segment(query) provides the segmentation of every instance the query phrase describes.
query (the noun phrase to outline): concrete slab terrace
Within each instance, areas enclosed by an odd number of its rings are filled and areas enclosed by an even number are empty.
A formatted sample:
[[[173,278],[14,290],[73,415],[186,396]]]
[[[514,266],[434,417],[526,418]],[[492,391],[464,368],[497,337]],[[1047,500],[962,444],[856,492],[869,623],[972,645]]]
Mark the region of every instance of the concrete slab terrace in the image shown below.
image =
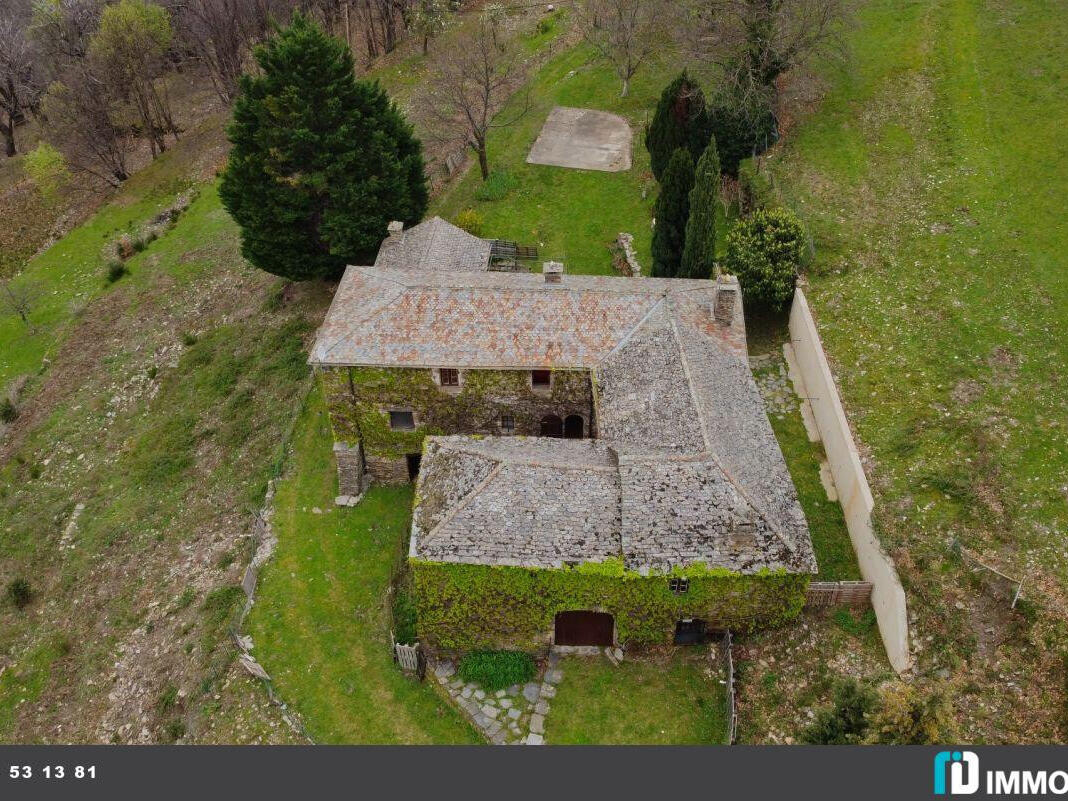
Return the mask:
[[[553,107],[528,156],[526,163],[578,169],[612,172],[629,170],[631,166],[631,148],[632,132],[626,120],[616,115],[597,110],[562,107]]]

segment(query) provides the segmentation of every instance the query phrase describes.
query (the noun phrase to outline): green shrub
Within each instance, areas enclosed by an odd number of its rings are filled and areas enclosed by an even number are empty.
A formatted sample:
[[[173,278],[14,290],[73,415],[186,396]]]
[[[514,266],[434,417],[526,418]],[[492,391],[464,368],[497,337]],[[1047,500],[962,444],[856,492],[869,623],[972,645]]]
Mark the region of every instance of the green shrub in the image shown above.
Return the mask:
[[[8,583],[6,590],[6,595],[9,601],[18,609],[23,609],[30,603],[33,594],[29,582],[23,578],[19,577]]]
[[[801,739],[803,743],[823,745],[862,743],[869,728],[868,716],[876,706],[877,700],[875,693],[869,688],[863,686],[853,679],[838,682],[834,691],[834,701],[832,707],[820,710],[812,724],[802,733]]]
[[[171,742],[175,742],[185,736],[186,732],[186,727],[184,722],[179,719],[175,719],[168,722],[166,729],[167,738]]]
[[[797,276],[801,267],[805,250],[805,232],[798,218],[787,210],[781,209],[759,209],[747,218],[738,221],[728,235],[724,267],[727,272],[738,276],[745,299],[775,308],[782,307],[792,299]]]
[[[12,423],[18,416],[18,411],[16,406],[10,397],[5,397],[0,403],[0,421],[7,424]]]
[[[514,685],[530,681],[535,673],[535,666],[531,655],[522,652],[502,650],[498,651],[474,651],[467,654],[461,659],[458,668],[458,675],[466,682],[477,682],[485,691],[492,692]]]
[[[494,169],[486,180],[476,190],[475,196],[479,201],[498,201],[504,199],[518,184],[517,180],[509,171],[502,169]]]
[[[24,160],[24,166],[27,174],[33,181],[43,198],[50,203],[54,200],[60,188],[70,177],[66,162],[62,154],[54,147],[46,142],[40,142],[34,150],[27,154]]]
[[[183,345],[187,347],[191,347],[197,343],[198,339],[195,334],[188,332],[183,332],[180,337]]]
[[[954,711],[945,694],[936,689],[930,690],[902,682],[894,682],[883,688],[881,692],[879,708],[871,717],[869,741],[881,744],[924,745],[956,741],[958,737],[954,723]]]
[[[454,221],[456,225],[470,234],[480,238],[483,234],[484,219],[475,209],[465,209],[458,213]]]
[[[113,259],[108,262],[106,276],[107,283],[111,284],[116,282],[123,278],[129,271],[121,260]]]

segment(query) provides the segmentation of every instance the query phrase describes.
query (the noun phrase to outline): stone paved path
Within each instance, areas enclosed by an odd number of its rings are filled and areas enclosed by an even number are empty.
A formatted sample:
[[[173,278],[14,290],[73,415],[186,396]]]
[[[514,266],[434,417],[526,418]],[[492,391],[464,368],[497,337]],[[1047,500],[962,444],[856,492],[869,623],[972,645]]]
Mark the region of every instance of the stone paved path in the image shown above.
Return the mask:
[[[489,694],[476,683],[466,683],[455,675],[455,665],[447,661],[433,663],[431,672],[457,705],[493,745],[513,744],[540,745],[544,743],[545,721],[563,674],[559,666],[559,654],[550,653],[546,669],[541,681],[533,681],[524,685],[516,685]]]

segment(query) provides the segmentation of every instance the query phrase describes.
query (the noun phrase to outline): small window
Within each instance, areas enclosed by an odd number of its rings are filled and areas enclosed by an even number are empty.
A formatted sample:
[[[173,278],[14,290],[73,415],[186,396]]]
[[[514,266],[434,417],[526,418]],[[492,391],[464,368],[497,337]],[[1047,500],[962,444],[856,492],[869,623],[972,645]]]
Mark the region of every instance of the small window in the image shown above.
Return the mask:
[[[533,388],[542,388],[546,389],[550,387],[551,379],[551,371],[547,370],[531,370],[531,380]]]
[[[439,370],[440,376],[440,386],[459,387],[459,372],[457,369],[443,368]]]
[[[413,430],[415,427],[413,411],[390,411],[389,413],[391,430]]]
[[[500,420],[500,428],[503,433],[508,434],[514,433],[515,427],[515,421],[513,415],[501,415]]]
[[[681,595],[687,593],[689,588],[689,582],[688,578],[676,578],[678,577],[669,579],[669,586],[672,593],[677,595]]]

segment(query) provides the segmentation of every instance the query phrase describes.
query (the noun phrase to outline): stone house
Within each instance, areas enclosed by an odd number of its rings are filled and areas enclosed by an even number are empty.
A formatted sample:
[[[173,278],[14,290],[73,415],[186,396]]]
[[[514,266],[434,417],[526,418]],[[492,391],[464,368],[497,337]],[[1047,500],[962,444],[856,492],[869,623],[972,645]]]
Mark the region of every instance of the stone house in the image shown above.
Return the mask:
[[[572,276],[550,261],[540,274],[491,270],[489,244],[435,218],[405,231],[395,224],[372,267],[348,267],[312,351],[330,409],[342,496],[358,496],[366,482],[417,482],[409,553],[423,642],[447,649],[686,641],[707,629],[746,628],[786,621],[800,610],[807,581],[816,568],[808,527],[748,365],[740,289],[735,279],[701,280]]]

